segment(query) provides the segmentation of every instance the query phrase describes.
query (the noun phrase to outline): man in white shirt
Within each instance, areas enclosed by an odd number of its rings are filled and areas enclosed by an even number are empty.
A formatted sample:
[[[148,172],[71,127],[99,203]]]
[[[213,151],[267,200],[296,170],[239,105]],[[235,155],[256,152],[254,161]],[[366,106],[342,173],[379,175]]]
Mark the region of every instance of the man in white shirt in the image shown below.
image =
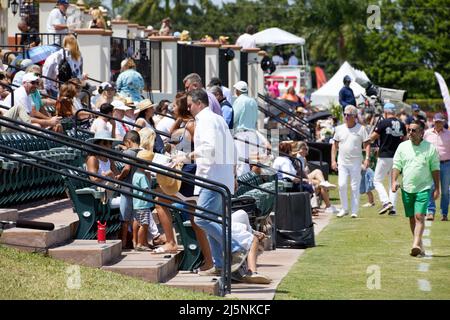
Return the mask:
[[[36,110],[30,94],[36,91],[39,84],[39,77],[32,73],[26,73],[22,79],[22,86],[13,91],[13,104],[11,100],[11,94],[7,96],[3,102],[3,105],[7,106],[13,109],[13,107],[17,107],[21,110],[13,110],[9,113],[5,113],[5,116],[16,119],[20,119],[25,122],[32,123],[44,127],[54,127],[60,123],[61,117],[48,117]],[[29,117],[22,116],[24,110]]]
[[[365,128],[355,121],[359,110],[354,106],[348,105],[345,109],[344,113],[345,123],[337,127],[334,135],[331,155],[332,167],[333,170],[339,170],[338,176],[339,194],[341,200],[342,208],[336,217],[342,217],[349,214],[349,210],[347,194],[347,188],[348,178],[350,178],[351,184],[351,192],[352,218],[358,217],[359,199],[360,194],[359,191],[361,179],[362,147],[364,143],[366,157],[363,164],[366,169],[369,165],[370,143],[365,143],[369,138],[368,134]],[[336,163],[336,154],[339,149],[338,161]]]
[[[57,33],[59,34],[68,32],[67,18],[66,13],[69,6],[69,0],[57,0],[57,6],[50,13],[47,20],[47,33]],[[59,37],[55,37],[55,44],[61,44]]]
[[[255,28],[253,25],[249,25],[246,29],[246,33],[242,34],[236,41],[236,45],[242,47],[242,49],[256,48],[256,44],[255,40],[252,35],[255,33]]]
[[[234,170],[235,156],[233,139],[226,123],[222,117],[212,112],[208,106],[208,97],[206,92],[202,89],[195,89],[188,93],[187,103],[191,113],[195,117],[196,123],[196,128],[194,136],[194,151],[188,154],[185,159],[179,159],[175,161],[190,161],[194,159],[197,165],[196,172],[196,176],[206,178],[224,184],[230,191],[232,195],[234,192]],[[224,266],[222,257],[224,250],[222,232],[222,226],[218,223],[195,216],[195,223],[204,230],[207,235],[211,250],[215,266],[203,274],[207,275],[217,275]],[[197,205],[217,213],[217,215],[199,211],[197,212],[215,219],[219,218],[222,211],[222,198],[219,193],[199,186],[195,186],[194,193],[199,195]],[[240,266],[245,258],[246,250],[236,241],[232,239],[232,272],[236,271]]]

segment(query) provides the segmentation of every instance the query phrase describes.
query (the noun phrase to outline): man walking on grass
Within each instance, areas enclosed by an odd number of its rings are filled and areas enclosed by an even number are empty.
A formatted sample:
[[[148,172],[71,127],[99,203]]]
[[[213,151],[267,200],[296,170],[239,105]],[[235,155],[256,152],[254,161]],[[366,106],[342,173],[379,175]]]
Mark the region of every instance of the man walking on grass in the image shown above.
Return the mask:
[[[424,123],[419,120],[415,120],[409,125],[408,132],[409,140],[401,143],[395,153],[393,161],[392,180],[391,191],[395,192],[401,187],[397,180],[401,172],[403,176],[401,190],[403,203],[405,210],[405,215],[409,218],[411,230],[413,234],[413,243],[411,251],[411,256],[417,256],[424,253],[422,243],[422,237],[424,229],[424,222],[432,186],[434,181],[435,188],[433,194],[433,198],[436,199],[440,196],[440,168],[439,155],[435,147],[430,143],[424,140],[423,137],[425,127]]]

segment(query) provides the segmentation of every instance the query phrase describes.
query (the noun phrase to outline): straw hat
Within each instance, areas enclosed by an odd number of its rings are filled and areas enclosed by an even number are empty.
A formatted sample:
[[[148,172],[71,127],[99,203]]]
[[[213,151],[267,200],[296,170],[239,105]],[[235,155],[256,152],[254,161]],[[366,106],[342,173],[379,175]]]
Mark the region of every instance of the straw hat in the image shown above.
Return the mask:
[[[139,102],[135,111],[135,114],[139,114],[139,113],[152,107],[155,107],[159,104],[155,104],[149,99],[145,99]]]
[[[142,150],[138,152],[136,157],[140,159],[142,159],[148,161],[152,161],[154,157],[154,152],[149,150]]]
[[[172,196],[176,194],[180,189],[182,181],[171,177],[166,176],[162,174],[157,173],[156,177],[157,181],[163,192],[167,195]],[[181,169],[183,165],[182,163],[178,163],[173,169],[180,170],[182,170]]]

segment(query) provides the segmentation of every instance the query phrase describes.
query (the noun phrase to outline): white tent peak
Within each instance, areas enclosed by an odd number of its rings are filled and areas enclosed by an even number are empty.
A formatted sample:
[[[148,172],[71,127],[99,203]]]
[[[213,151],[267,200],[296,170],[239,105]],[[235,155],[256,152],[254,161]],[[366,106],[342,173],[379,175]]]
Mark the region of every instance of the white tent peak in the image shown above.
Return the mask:
[[[273,46],[289,44],[293,44],[304,45],[305,43],[305,39],[297,36],[291,33],[286,31],[279,28],[273,27],[274,28],[269,28],[254,34],[253,37],[255,40],[257,46]]]
[[[344,86],[343,82],[343,78],[347,75],[352,79],[350,87],[353,91],[356,98],[362,94],[365,94],[365,89],[356,82],[355,83],[355,79],[358,78],[366,81],[370,81],[365,72],[354,68],[346,61],[342,65],[337,72],[320,88],[316,91],[312,93],[311,98],[311,104],[315,106],[319,106],[320,105],[328,108],[334,105],[339,104],[339,93],[340,89]]]

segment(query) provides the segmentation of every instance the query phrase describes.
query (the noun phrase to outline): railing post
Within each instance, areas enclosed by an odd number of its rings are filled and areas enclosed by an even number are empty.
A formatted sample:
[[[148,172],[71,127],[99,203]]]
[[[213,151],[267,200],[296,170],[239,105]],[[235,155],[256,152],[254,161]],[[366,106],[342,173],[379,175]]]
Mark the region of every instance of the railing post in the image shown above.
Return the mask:
[[[258,90],[259,89],[258,84],[258,69],[260,65],[259,63],[258,56],[258,52],[261,50],[258,48],[252,48],[250,49],[245,49],[241,50],[248,53],[247,70],[248,70],[248,85],[249,93],[248,91],[249,96],[254,97],[252,98],[257,98]],[[242,63],[246,63],[245,61],[240,62]]]
[[[266,93],[264,88],[265,84],[264,77],[264,72],[260,66],[261,65],[261,61],[267,53],[264,51],[259,51],[258,54],[258,65],[256,65],[257,78],[256,81],[257,81],[256,86],[256,97],[255,97],[257,100],[257,95],[258,93],[262,94]],[[264,121],[265,115],[261,112],[259,112],[258,115],[257,127],[260,129],[264,129]]]
[[[220,43],[214,42],[199,42],[194,44],[205,47],[205,79],[203,79],[205,87],[210,81],[212,77],[219,77],[219,51]]]
[[[177,57],[178,51],[177,46],[177,42],[179,38],[171,36],[153,36],[148,38],[149,40],[161,42],[161,88],[160,93],[153,93],[156,101],[168,96],[171,101],[177,92],[177,73],[178,75]],[[160,94],[164,93],[165,95]]]
[[[128,25],[128,36],[126,36],[130,39],[135,39],[137,36],[138,26],[139,26],[138,24],[130,23]]]
[[[111,26],[113,33],[113,37],[127,38],[127,33],[129,20],[112,20],[111,22]]]
[[[232,45],[223,45],[222,48],[226,49],[230,49],[234,51],[234,55],[235,55],[234,59],[229,62],[228,67],[228,84],[223,84],[225,85],[232,90],[232,94],[234,95],[234,90],[232,89],[234,84],[241,80],[240,75],[240,52],[241,48],[240,46]]]
[[[99,29],[77,29],[74,31],[78,34],[77,38],[83,58],[83,70],[92,78],[102,81],[106,81],[110,79],[110,67],[111,51],[110,38],[113,32],[108,30],[107,31]]]

